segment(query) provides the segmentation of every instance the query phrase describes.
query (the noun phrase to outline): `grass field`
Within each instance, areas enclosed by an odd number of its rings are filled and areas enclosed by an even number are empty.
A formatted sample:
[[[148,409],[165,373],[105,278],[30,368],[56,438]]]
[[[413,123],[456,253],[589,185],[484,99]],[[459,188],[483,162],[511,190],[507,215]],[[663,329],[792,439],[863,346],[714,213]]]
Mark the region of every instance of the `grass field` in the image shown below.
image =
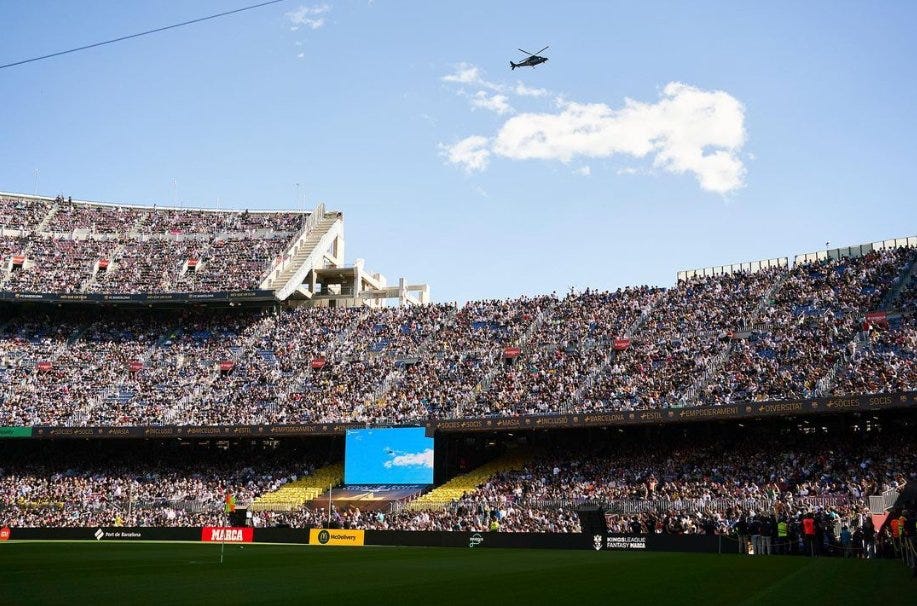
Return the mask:
[[[0,543],[0,604],[216,603],[221,604],[283,603],[362,604],[542,604],[551,603],[606,604],[622,601],[646,603],[763,604],[917,604],[917,583],[900,562],[695,554],[595,552],[589,551],[371,547],[363,549],[274,545],[226,546],[224,564],[219,564],[219,544],[164,544],[60,542],[28,543]]]

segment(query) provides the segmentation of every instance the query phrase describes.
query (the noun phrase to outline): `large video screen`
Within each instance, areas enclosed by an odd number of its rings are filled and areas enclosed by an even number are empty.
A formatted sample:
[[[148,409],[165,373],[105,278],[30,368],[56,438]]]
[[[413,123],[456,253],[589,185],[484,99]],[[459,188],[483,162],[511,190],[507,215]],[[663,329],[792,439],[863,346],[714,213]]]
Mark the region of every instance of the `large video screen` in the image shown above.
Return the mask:
[[[434,448],[434,439],[426,436],[424,427],[413,428],[356,429],[347,431],[345,443],[345,469],[344,480],[346,485],[365,484],[433,484]]]

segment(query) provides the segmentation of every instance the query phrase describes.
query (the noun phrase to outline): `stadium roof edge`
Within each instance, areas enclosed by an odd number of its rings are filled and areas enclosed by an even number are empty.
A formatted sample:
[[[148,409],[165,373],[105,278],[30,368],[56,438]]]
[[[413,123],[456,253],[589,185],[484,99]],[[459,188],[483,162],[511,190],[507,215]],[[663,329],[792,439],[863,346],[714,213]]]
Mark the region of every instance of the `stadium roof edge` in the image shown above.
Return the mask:
[[[175,206],[154,204],[150,205],[116,202],[104,202],[73,199],[74,204],[99,206],[115,208],[120,207],[154,210],[189,210],[209,212],[237,212],[246,211],[253,214],[282,213],[300,214],[309,215],[313,211],[298,209],[261,209],[239,208],[216,208],[200,206]],[[39,200],[54,203],[57,198],[46,196],[0,191],[0,197],[16,198],[32,200]],[[329,214],[343,214],[342,211],[325,211]]]
[[[917,247],[917,236],[907,236],[905,237],[888,239],[806,253],[792,255],[793,265],[800,263],[829,258],[837,258],[862,255],[869,251],[911,246]],[[765,268],[779,266],[790,267],[789,256],[713,266],[695,269],[679,270],[676,275],[677,280],[698,276],[705,276],[732,273],[736,271],[757,271]]]

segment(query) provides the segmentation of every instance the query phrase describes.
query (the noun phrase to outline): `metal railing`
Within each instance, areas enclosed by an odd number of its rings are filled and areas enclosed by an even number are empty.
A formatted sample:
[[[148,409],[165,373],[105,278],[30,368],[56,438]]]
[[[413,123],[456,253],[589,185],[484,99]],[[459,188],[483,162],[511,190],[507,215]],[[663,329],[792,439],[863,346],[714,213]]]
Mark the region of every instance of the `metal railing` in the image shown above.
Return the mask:
[[[599,507],[609,514],[630,515],[643,513],[678,512],[690,513],[722,511],[738,507],[759,512],[773,511],[778,503],[786,500],[763,497],[753,498],[727,497],[723,498],[645,499],[624,499],[606,500],[583,497],[546,499],[519,499],[508,497],[500,500],[478,500],[473,498],[462,500],[424,503],[431,509],[456,509],[461,507],[474,509],[479,508],[490,510],[508,507],[540,509],[544,510],[557,509],[571,509],[581,507]],[[791,502],[793,507],[822,508],[846,506],[850,503],[850,498],[844,495],[794,497]],[[406,508],[410,501],[392,503],[391,512],[397,512]]]
[[[319,203],[316,207],[306,218],[302,226],[288,241],[289,245],[284,251],[262,274],[259,278],[259,283],[262,283],[269,278],[276,280],[289,266],[295,256],[298,249],[311,232],[315,230],[324,219],[326,215],[326,209],[324,203]]]
[[[906,247],[917,247],[917,235],[903,238],[897,238],[851,246],[843,247],[796,255],[794,259],[794,266],[803,263],[807,263],[831,259],[836,260],[844,258],[854,258],[866,255],[874,251],[885,250]]]
[[[765,269],[774,268],[787,268],[789,264],[788,257],[780,257],[778,258],[739,263],[689,270],[685,270],[677,272],[677,278],[679,281],[689,279],[695,277],[702,277],[731,274],[741,272],[754,273]]]
[[[883,514],[894,506],[904,485],[897,487],[888,489],[877,495],[871,495],[869,498],[869,505],[870,513],[875,514]]]

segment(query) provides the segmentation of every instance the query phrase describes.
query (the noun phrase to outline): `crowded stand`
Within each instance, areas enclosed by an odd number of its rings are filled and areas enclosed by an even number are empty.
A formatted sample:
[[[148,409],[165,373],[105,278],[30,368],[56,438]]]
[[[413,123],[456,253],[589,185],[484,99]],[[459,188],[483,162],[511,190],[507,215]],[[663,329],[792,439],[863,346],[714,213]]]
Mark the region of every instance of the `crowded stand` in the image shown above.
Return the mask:
[[[94,267],[111,243],[95,240],[47,239],[33,239],[27,243],[26,255],[31,267],[27,267],[23,264],[12,269],[6,282],[2,284],[2,289],[17,292],[44,292],[67,293],[80,292],[82,285],[92,274]]]
[[[78,203],[59,197],[54,201],[29,198],[0,198],[0,248],[3,263],[0,275],[0,289],[12,292],[68,293],[81,292],[123,293],[204,292],[256,289],[276,259],[280,258],[304,226],[305,214],[293,212],[263,212],[149,208]]]
[[[480,384],[504,364],[506,348],[519,344],[526,330],[551,309],[556,302],[553,297],[542,296],[533,298],[525,297],[514,300],[498,300],[472,301],[463,306],[436,334],[424,355],[408,360],[397,368],[386,396],[386,401],[405,402],[417,409],[425,409],[434,417],[446,417],[458,414],[473,415],[475,410],[470,400]]]
[[[29,230],[38,227],[50,212],[52,205],[46,200],[26,200],[12,197],[0,196],[0,230]]]
[[[146,292],[170,292],[176,288],[182,268],[187,260],[198,254],[202,244],[197,241],[176,241],[168,243],[168,254],[162,254],[162,249],[166,244],[163,240],[136,240],[127,245],[119,246],[107,256],[109,263],[104,270],[100,269],[86,289],[90,292],[125,293]]]
[[[856,257],[800,264],[795,267],[690,278],[667,290],[643,287],[492,301],[473,301],[462,306],[434,305],[381,308],[282,308],[267,310],[187,311],[164,320],[158,312],[121,310],[117,313],[59,312],[53,318],[45,311],[6,307],[0,326],[0,425],[193,425],[422,422],[430,419],[598,411],[626,411],[759,400],[779,400],[817,395],[909,391],[915,388],[913,316],[896,314],[883,323],[865,323],[915,257],[914,249],[900,248]],[[135,283],[167,285],[183,283],[182,264],[153,266],[154,248],[143,248],[136,258],[113,253],[120,270],[96,276],[89,288],[117,292]],[[201,254],[198,239],[175,242],[178,257]],[[57,282],[64,289],[73,285],[62,271]],[[906,306],[911,297],[906,289],[896,300]]]
[[[162,209],[147,213],[143,221],[138,227],[139,232],[155,234],[172,234],[251,233],[258,231],[274,231],[288,234],[300,230],[303,218],[299,213],[262,212],[254,213],[248,211],[236,212],[229,212],[205,210],[186,210]]]
[[[46,226],[46,231],[54,233],[72,233],[79,230],[99,234],[125,234],[130,232],[134,227],[147,213],[145,209],[130,207],[65,203],[61,201],[57,205]]]
[[[726,352],[728,336],[751,322],[762,298],[780,279],[784,269],[770,268],[753,273],[739,272],[681,280],[674,288],[667,290],[653,307],[653,313],[649,314],[632,339],[621,349],[605,349],[603,363],[605,369],[586,390],[577,410],[636,410],[668,407],[680,404],[685,391],[703,376],[709,363]]]
[[[551,309],[524,347],[524,351],[517,358],[507,358],[504,371],[496,376],[489,389],[477,395],[475,410],[480,414],[518,415],[563,411],[587,377],[597,372],[604,364],[607,350],[613,350],[614,339],[621,338],[661,293],[661,289],[640,287],[624,289],[612,293],[587,290],[582,293],[571,292]]]
[[[804,516],[817,516],[836,544],[843,526],[861,530],[871,525],[867,498],[917,480],[917,452],[906,428],[857,433],[855,440],[836,435],[770,433],[730,435],[712,445],[677,436],[662,437],[630,436],[599,444],[562,444],[547,448],[521,469],[499,473],[455,501],[417,511],[407,507],[393,512],[363,511],[353,507],[330,511],[312,507],[290,512],[260,512],[255,524],[301,527],[333,526],[382,530],[495,531],[510,532],[580,532],[580,525],[575,513],[576,506],[599,506],[606,510],[610,533],[724,534],[743,541],[750,538],[749,526],[773,522],[773,534],[776,542],[778,521],[788,524],[799,538]],[[779,453],[770,448],[774,439],[781,441]]]
[[[581,526],[578,517],[572,508],[560,508],[518,505],[508,501],[501,504],[491,504],[470,498],[460,500],[441,509],[410,512],[363,511],[355,507],[331,510],[330,514],[321,508],[307,508],[290,512],[260,512],[253,520],[254,525],[264,527],[276,525],[304,528],[330,526],[370,530],[446,531],[486,532],[490,531],[513,532],[545,532],[558,533],[581,532]]]
[[[844,369],[839,373],[833,392],[839,395],[869,394],[906,391],[913,389],[917,382],[917,317],[912,316],[907,318],[897,318],[887,322],[884,326],[872,325],[868,328],[867,336],[862,347],[852,346]]]
[[[917,274],[912,274],[907,283],[905,283],[899,296],[898,304],[896,306],[899,311],[903,313],[913,314],[917,313]]]
[[[804,516],[816,514],[837,541],[842,526],[863,530],[868,518],[868,497],[917,481],[917,455],[907,422],[884,425],[814,428],[759,427],[722,435],[715,443],[676,431],[636,432],[616,436],[613,440],[557,435],[538,447],[520,468],[494,474],[456,500],[415,509],[397,503],[392,507],[362,511],[353,505],[328,508],[320,500],[294,510],[257,510],[250,519],[253,526],[332,527],[395,530],[534,532],[581,532],[577,506],[599,506],[605,511],[611,533],[723,534],[741,540],[750,536],[748,525],[788,522],[799,527]],[[22,526],[82,526],[122,524],[126,526],[177,526],[225,524],[225,495],[229,494],[242,506],[318,468],[327,445],[302,453],[297,446],[278,450],[250,446],[243,452],[176,444],[112,453],[103,457],[93,448],[8,451],[0,467],[0,523]]]
[[[438,304],[417,307],[384,308],[356,316],[344,339],[325,355],[315,357],[323,360],[320,367],[309,365],[298,379],[299,389],[293,396],[293,406],[311,408],[316,422],[327,422],[343,418],[362,423],[399,422],[410,419],[426,419],[429,415],[423,403],[407,399],[385,398],[382,393],[387,377],[415,360],[414,356],[431,343],[440,330],[453,314],[454,308],[449,305]]]
[[[0,523],[20,527],[109,525],[140,526],[191,526],[225,522],[225,503],[229,495],[236,504],[250,503],[255,496],[277,489],[283,484],[312,473],[323,461],[315,449],[276,450],[250,449],[241,461],[236,458],[240,453],[217,448],[198,448],[190,445],[185,448],[163,448],[140,451],[134,449],[120,452],[109,460],[84,450],[44,450],[21,459],[5,459],[0,466]]]
[[[820,395],[819,384],[842,361],[868,313],[876,310],[903,271],[915,258],[915,250],[910,247],[872,252],[863,256],[798,264],[791,272],[746,338],[738,339],[722,373],[707,384],[699,399],[708,402],[727,402],[757,400],[784,400]]]
[[[414,424],[443,419],[648,410],[742,402],[904,392],[917,390],[917,322],[913,304],[917,281],[907,278],[917,258],[914,248],[896,248],[761,269],[690,276],[668,289],[645,286],[506,299],[394,307],[249,306],[148,308],[3,304],[0,308],[0,428],[36,427],[239,426],[349,423],[367,426]],[[324,507],[317,501],[251,511],[251,525],[429,531],[583,533],[578,507],[601,507],[611,533],[718,534],[755,553],[836,551],[839,545],[858,545],[862,554],[879,529],[871,526],[867,498],[917,480],[917,456],[908,419],[891,411],[815,425],[804,419],[753,422],[754,431],[737,422],[713,439],[684,428],[600,429],[497,438],[487,448],[524,450],[526,463],[467,481],[473,488],[450,502],[394,501],[387,507]],[[122,208],[74,204],[61,198],[52,203],[0,201],[9,212],[0,240],[4,263],[0,290],[17,292],[102,293],[206,292],[254,288],[302,225],[302,214]],[[293,438],[265,441],[191,441],[102,448],[93,440],[79,447],[22,448],[0,441],[0,526],[193,526],[230,524],[225,499],[249,504],[341,457],[339,438],[327,438],[319,454]]]
[[[203,255],[193,251],[190,257],[197,254],[198,263],[192,270],[191,266],[178,281],[177,290],[184,292],[206,292],[222,290],[240,290],[257,287],[265,272],[269,267],[264,260],[271,259],[276,251],[282,250],[285,240],[277,239],[234,238],[214,240]]]

